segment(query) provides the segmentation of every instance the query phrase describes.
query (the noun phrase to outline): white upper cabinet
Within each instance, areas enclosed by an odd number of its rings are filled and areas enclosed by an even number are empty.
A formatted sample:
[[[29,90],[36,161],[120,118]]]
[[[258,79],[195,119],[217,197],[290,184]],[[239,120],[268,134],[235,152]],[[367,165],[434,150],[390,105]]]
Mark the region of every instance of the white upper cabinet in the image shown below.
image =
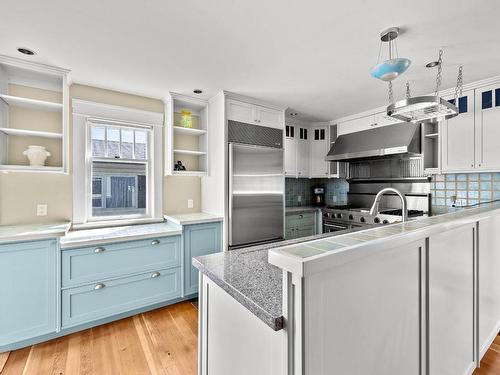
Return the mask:
[[[474,109],[474,90],[469,91],[464,91],[459,100],[458,106],[460,114],[452,119],[443,121],[441,124],[442,160],[442,172],[452,172],[467,171],[475,168],[475,148]],[[446,99],[453,100],[452,97]]]
[[[232,120],[252,124],[283,129],[283,111],[258,105],[247,103],[232,99],[228,99],[227,104],[227,116],[228,120]]]
[[[500,154],[499,150],[500,142],[500,84],[478,88],[475,93],[476,111],[475,132],[476,136],[475,141],[475,154],[476,168],[483,170],[500,170]]]
[[[288,177],[296,177],[297,171],[297,142],[295,138],[295,125],[286,125],[285,136],[285,143],[284,141],[285,148],[284,153],[285,151],[285,175]]]
[[[297,173],[298,177],[309,177],[310,173],[310,164],[309,151],[310,147],[309,134],[309,129],[305,127],[298,127],[297,154],[296,161],[297,159]]]
[[[327,135],[327,126],[322,126],[320,127],[312,127],[311,130],[311,177],[328,177],[330,173],[329,172],[329,163],[324,160],[329,150],[329,139]]]

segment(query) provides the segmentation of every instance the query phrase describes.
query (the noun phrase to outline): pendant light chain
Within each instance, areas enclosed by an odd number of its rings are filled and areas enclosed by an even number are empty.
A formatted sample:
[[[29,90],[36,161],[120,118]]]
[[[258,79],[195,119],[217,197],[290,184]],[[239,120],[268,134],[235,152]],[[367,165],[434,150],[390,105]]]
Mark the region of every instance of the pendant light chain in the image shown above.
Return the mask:
[[[393,89],[392,81],[389,81],[388,86],[388,100],[391,105],[394,102]]]
[[[457,79],[457,84],[455,88],[455,96],[454,94],[455,105],[459,105],[457,103],[459,96],[462,96],[463,86],[463,67],[461,64],[459,67]]]
[[[437,72],[436,81],[435,96],[438,96],[440,87],[442,82],[442,59],[443,51],[441,48],[439,51],[438,65],[438,69]]]
[[[411,98],[410,83],[408,82],[406,82],[406,98],[409,99]]]

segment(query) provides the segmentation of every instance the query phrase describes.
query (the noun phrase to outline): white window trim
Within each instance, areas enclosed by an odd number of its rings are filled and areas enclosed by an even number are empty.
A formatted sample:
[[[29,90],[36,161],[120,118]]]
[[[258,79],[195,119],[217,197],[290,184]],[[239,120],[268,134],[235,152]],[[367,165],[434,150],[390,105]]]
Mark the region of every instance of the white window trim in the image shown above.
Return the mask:
[[[73,226],[77,228],[94,227],[163,221],[163,206],[162,202],[163,190],[162,155],[163,113],[138,110],[129,108],[74,99],[72,103],[73,113],[73,197]],[[150,150],[151,178],[151,186],[148,186],[151,201],[149,205],[150,213],[147,218],[142,217],[134,218],[128,216],[123,219],[117,219],[99,221],[91,220],[88,201],[91,197],[90,173],[88,155],[89,122],[98,122],[104,124],[115,125],[119,124],[132,126],[149,128],[151,132]]]

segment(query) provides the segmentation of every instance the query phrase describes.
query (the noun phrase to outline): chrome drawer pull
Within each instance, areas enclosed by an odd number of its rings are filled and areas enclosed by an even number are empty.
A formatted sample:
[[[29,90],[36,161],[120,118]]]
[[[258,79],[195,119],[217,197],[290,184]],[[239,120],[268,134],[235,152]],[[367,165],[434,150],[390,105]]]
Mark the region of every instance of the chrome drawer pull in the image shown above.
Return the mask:
[[[152,242],[151,240],[151,245],[157,245],[161,242],[158,240],[153,240]]]
[[[105,251],[105,248],[101,247],[98,247],[94,249],[94,253],[100,253]]]
[[[160,272],[155,272],[151,274],[151,278],[155,278],[160,276],[161,275]]]
[[[105,284],[101,283],[99,283],[95,285],[94,290],[99,290],[104,288],[105,286]]]

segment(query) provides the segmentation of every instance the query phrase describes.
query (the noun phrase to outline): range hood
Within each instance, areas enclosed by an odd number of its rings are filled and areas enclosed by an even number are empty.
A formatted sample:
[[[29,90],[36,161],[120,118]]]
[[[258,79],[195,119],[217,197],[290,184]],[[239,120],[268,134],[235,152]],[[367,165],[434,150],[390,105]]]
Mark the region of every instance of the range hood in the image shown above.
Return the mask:
[[[328,161],[355,161],[376,159],[389,156],[406,155],[413,156],[421,154],[420,128],[420,124],[416,124],[405,122],[371,129],[339,136],[329,151],[325,159]]]

